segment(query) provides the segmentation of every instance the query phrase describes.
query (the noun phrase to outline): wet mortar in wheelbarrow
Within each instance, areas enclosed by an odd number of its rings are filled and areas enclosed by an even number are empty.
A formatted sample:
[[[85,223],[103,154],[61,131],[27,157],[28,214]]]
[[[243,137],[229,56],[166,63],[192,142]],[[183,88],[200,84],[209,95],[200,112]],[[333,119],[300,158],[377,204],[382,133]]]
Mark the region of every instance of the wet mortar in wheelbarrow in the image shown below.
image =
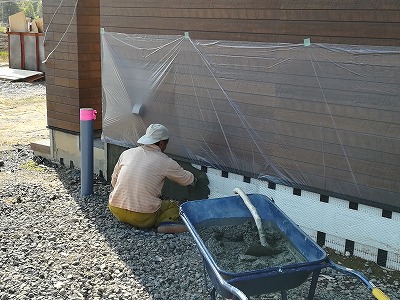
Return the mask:
[[[257,249],[256,245],[260,243],[256,227],[252,219],[246,218],[231,218],[229,219],[209,220],[202,223],[197,230],[200,237],[211,254],[221,269],[231,273],[240,273],[275,266],[282,266],[290,264],[302,263],[306,261],[302,255],[285,235],[279,229],[273,222],[263,222],[262,224],[268,238],[268,242],[271,246],[270,250],[265,253]],[[228,220],[227,225],[222,225]]]
[[[250,245],[257,241],[257,229],[252,216],[242,199],[238,196],[192,201],[182,204],[180,210],[182,219],[191,233],[202,256],[207,273],[213,285],[211,293],[211,299],[215,299],[216,292],[227,299],[245,299],[249,296],[280,292],[283,299],[287,299],[288,291],[301,285],[312,275],[312,280],[310,285],[308,299],[313,299],[320,271],[324,268],[329,267],[359,278],[372,292],[377,299],[389,299],[378,289],[362,274],[354,270],[338,266],[329,259],[325,251],[308,236],[267,197],[259,194],[251,194],[247,196],[257,210],[268,238],[268,242],[276,252],[261,256],[245,254]],[[374,290],[380,297],[375,295]]]

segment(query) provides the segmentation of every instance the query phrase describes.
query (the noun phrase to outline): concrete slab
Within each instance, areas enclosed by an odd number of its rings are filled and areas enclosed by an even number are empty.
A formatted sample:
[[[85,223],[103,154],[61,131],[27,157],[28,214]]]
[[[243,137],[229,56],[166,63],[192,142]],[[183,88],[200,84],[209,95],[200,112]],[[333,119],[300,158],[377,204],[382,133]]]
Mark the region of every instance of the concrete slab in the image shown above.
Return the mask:
[[[13,81],[24,81],[31,82],[39,79],[44,77],[44,73],[39,71],[35,71],[16,69],[10,68],[6,66],[2,66],[4,67],[0,67],[0,79],[8,80]]]
[[[36,155],[36,153],[38,154],[42,156],[43,156],[42,154],[50,155],[51,154],[50,141],[49,139],[45,139],[41,140],[33,142],[30,143],[31,150],[33,150]]]

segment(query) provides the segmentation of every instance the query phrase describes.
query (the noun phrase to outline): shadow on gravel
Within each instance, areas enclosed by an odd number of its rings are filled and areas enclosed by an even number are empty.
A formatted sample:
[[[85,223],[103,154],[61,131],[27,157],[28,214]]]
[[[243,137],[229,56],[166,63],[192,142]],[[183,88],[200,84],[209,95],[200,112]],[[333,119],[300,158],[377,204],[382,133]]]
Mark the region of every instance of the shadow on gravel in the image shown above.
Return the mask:
[[[39,163],[48,165],[56,170],[59,178],[70,195],[79,206],[83,217],[104,237],[109,246],[111,251],[118,255],[121,262],[130,269],[130,274],[125,274],[122,266],[107,265],[98,267],[104,268],[104,279],[106,283],[115,279],[121,281],[124,277],[128,277],[127,284],[132,284],[135,280],[139,283],[137,288],[138,296],[124,299],[188,299],[197,300],[209,298],[209,292],[205,282],[202,260],[193,240],[189,233],[177,234],[161,234],[153,230],[139,230],[129,225],[119,222],[110,212],[108,208],[108,197],[111,190],[111,185],[98,175],[94,177],[93,195],[86,197],[80,197],[80,170],[70,169],[38,157]],[[144,298],[139,296],[140,293],[148,293],[152,298]],[[97,241],[86,241],[90,244]]]
[[[80,170],[70,169],[43,159],[40,163],[50,166],[56,170],[60,180],[69,194],[79,206],[80,210],[71,213],[71,218],[82,217],[88,222],[88,229],[95,229],[105,240],[109,248],[98,250],[105,253],[112,252],[117,255],[121,265],[114,265],[105,261],[99,266],[93,267],[102,269],[103,284],[112,284],[116,281],[128,285],[137,285],[135,296],[116,299],[153,299],[192,300],[209,299],[210,282],[205,283],[202,260],[193,240],[189,233],[171,235],[157,233],[153,230],[138,230],[131,226],[120,222],[113,217],[107,206],[109,194],[111,190],[111,185],[99,176],[94,178],[94,194],[88,197],[80,197]],[[358,299],[373,299],[367,288],[356,280],[349,279],[344,276],[331,275],[336,277],[336,284],[331,283],[332,277],[328,274],[323,278],[329,278],[318,282],[315,300],[347,298],[352,295]],[[295,293],[289,292],[293,296],[288,299],[306,299],[309,283],[304,283]],[[373,263],[366,264],[360,259],[357,266],[348,266],[357,269],[362,265],[373,270],[374,274],[384,276],[375,272],[380,267],[375,267]],[[278,294],[271,294],[266,298],[256,297],[251,299],[280,299]],[[346,264],[346,258],[342,256],[337,256],[338,259]],[[87,243],[89,245],[98,242],[90,239]],[[334,253],[329,253],[335,261]]]

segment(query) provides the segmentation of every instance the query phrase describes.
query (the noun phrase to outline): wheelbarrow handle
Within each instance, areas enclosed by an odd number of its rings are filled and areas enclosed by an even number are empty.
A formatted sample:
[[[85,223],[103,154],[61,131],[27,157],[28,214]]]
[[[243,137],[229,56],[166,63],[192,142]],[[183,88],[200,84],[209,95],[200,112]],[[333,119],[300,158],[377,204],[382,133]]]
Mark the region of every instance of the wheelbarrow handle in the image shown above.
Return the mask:
[[[377,299],[380,300],[389,300],[391,299],[378,288],[376,286],[372,291],[373,296]]]
[[[327,262],[330,267],[340,272],[356,277],[362,281],[368,288],[372,293],[372,294],[376,299],[381,300],[390,300],[390,298],[381,290],[372,283],[362,272],[349,268],[341,266],[333,262],[331,259],[327,258]]]

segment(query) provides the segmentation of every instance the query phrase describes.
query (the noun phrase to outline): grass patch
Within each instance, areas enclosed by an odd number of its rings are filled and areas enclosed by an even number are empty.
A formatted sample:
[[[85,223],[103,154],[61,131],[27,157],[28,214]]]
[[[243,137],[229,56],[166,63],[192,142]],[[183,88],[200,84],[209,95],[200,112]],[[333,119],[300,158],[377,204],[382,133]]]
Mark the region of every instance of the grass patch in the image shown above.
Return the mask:
[[[400,281],[400,271],[391,270],[382,267],[373,262],[367,261],[355,256],[351,256],[347,257],[340,254],[335,253],[335,251],[329,248],[324,249],[329,256],[330,259],[336,263],[343,266],[357,270],[363,273],[370,279],[373,278],[385,278],[388,283],[393,284],[394,281]]]
[[[0,33],[6,33],[7,32],[7,28],[4,26],[0,26]]]
[[[24,170],[25,169],[32,171],[42,171],[45,169],[41,166],[40,166],[32,160],[29,161],[25,163],[21,166]]]
[[[8,51],[0,51],[0,61],[3,62],[8,62]]]

